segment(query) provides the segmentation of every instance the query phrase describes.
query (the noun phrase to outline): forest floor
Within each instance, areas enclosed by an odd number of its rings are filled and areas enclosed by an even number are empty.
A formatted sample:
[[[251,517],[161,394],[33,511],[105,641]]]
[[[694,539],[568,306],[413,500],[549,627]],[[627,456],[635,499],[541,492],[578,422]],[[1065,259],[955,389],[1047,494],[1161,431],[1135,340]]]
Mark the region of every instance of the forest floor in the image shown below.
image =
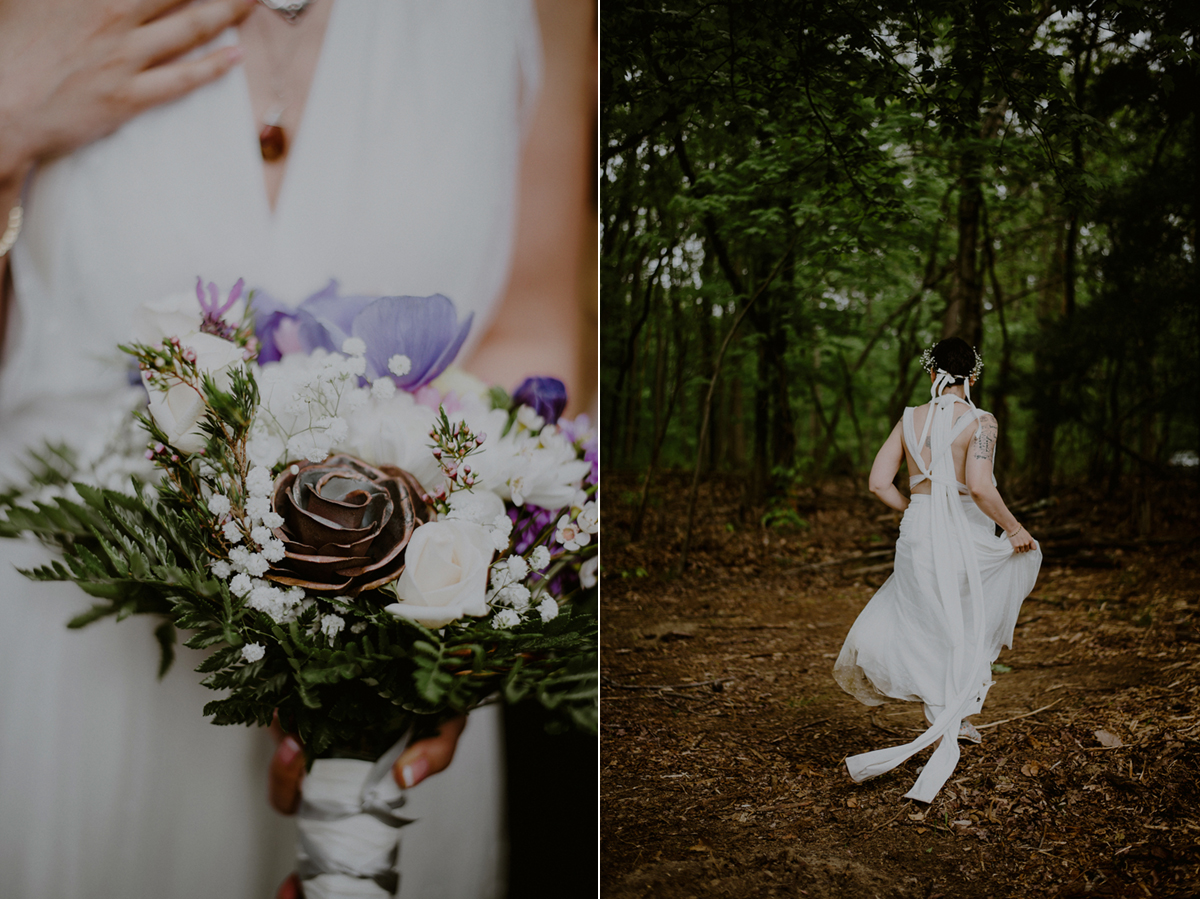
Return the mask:
[[[692,565],[686,575],[673,578],[686,514],[686,480],[670,476],[658,484],[641,541],[629,540],[639,480],[606,474],[602,600],[601,796],[602,895],[609,899],[708,897],[819,897],[823,899],[1006,897],[1159,897],[1200,895],[1200,500],[1194,480],[1158,485],[1152,538],[1134,538],[1129,505],[1083,487],[1020,515],[1047,555],[1035,589],[1022,608],[1012,650],[1003,650],[988,701],[975,722],[984,732],[983,745],[964,744],[958,768],[930,806],[904,799],[928,750],[882,777],[855,785],[844,770],[844,756],[909,741],[924,729],[920,707],[900,701],[869,709],[842,692],[830,677],[833,661],[856,616],[889,572],[898,518],[849,481],[800,490],[773,508],[779,527],[763,527],[764,509],[744,506],[738,483],[702,484]]]

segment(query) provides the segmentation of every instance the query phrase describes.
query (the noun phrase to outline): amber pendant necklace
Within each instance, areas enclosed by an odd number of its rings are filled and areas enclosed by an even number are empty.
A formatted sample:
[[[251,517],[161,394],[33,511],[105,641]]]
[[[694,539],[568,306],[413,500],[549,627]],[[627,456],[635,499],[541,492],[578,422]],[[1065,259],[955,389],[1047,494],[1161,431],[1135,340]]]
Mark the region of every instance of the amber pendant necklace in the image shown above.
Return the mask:
[[[290,32],[291,51],[282,62],[275,59],[273,53],[268,52],[267,60],[270,67],[272,90],[276,101],[264,115],[258,137],[262,159],[270,164],[284,158],[290,149],[290,136],[283,126],[283,118],[286,107],[283,84],[291,68],[299,42],[297,33]],[[311,1],[284,3],[279,0],[259,0],[266,6],[280,13],[291,24],[295,24],[299,15],[305,10]],[[265,45],[271,48],[272,41],[266,40]]]
[[[283,157],[288,149],[288,137],[280,123],[284,107],[276,105],[264,117],[263,126],[259,133],[259,140],[261,157],[266,162],[273,162]]]

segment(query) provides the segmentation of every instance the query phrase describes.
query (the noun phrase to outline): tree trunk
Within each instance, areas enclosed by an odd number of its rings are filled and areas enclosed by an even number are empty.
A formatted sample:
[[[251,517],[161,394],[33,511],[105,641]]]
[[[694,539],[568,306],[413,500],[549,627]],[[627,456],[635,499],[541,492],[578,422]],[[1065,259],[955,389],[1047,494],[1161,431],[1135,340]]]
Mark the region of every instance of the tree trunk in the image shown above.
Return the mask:
[[[1050,349],[1044,342],[1036,348],[1034,354],[1034,379],[1037,386],[1037,400],[1035,405],[1029,455],[1033,490],[1037,498],[1047,498],[1051,493],[1054,469],[1054,444],[1059,414],[1061,386]],[[1040,330],[1044,333],[1050,332],[1062,308],[1062,296],[1055,291],[1061,288],[1064,252],[1063,247],[1064,232],[1059,228],[1055,233],[1055,244],[1051,250],[1050,269],[1039,297],[1037,317]]]

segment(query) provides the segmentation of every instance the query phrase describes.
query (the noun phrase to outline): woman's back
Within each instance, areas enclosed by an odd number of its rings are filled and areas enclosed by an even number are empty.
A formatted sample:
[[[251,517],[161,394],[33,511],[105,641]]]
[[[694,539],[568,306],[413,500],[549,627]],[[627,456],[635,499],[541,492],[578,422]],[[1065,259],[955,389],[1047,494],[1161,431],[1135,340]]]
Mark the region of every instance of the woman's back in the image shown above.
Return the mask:
[[[975,411],[964,402],[956,403],[952,428],[961,429],[954,438],[949,453],[953,462],[956,482],[966,484],[966,470],[968,451],[979,425],[960,421],[963,416],[974,417]],[[905,416],[911,416],[913,432],[917,437],[926,432],[926,422],[933,406],[932,402],[921,406],[906,409]],[[922,475],[922,465],[917,463],[907,438],[904,442],[905,457],[910,479]],[[921,460],[927,470],[932,464],[932,434],[928,434],[919,449]],[[928,495],[933,487],[928,479],[924,479],[910,487],[911,494]],[[979,416],[981,422],[992,417],[988,413],[980,411]]]

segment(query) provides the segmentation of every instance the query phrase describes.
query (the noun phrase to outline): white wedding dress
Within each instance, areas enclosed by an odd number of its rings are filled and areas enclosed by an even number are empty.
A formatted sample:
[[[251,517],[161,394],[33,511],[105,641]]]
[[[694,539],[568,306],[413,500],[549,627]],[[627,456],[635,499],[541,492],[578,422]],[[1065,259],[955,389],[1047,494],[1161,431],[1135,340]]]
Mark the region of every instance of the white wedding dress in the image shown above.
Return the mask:
[[[38,171],[27,196],[25,229],[11,255],[16,297],[0,379],[0,477],[18,477],[21,449],[46,439],[85,440],[125,397],[126,365],[114,347],[129,338],[134,310],[145,301],[192,290],[197,274],[226,288],[239,278],[295,303],[336,277],[347,294],[446,294],[475,321],[464,357],[485,329],[507,278],[513,241],[521,128],[540,79],[540,42],[531,0],[337,0],[276,208],[269,209],[246,81],[240,68],[177,102],[149,111],[108,137]],[[266,805],[266,771],[273,743],[264,731],[213,727],[200,712],[214,694],[198,685],[198,654],[184,650],[164,681],[156,681],[157,649],[151,620],[104,621],[75,632],[64,623],[90,603],[71,585],[32,584],[14,570],[46,558],[33,544],[0,540],[0,895],[8,899],[270,898],[292,865],[292,825]],[[503,894],[503,769],[497,708],[472,713],[451,769],[410,791],[404,814],[419,821],[401,831],[401,899],[475,899]],[[236,42],[230,30],[217,43]]]
[[[867,705],[878,705],[890,699],[922,702],[930,727],[915,741],[850,757],[846,763],[853,780],[860,781],[886,772],[944,736],[906,797],[929,803],[953,771],[959,759],[958,734],[963,719],[980,711],[991,683],[991,665],[1004,645],[1010,646],[1021,603],[1034,587],[1041,561],[1040,548],[1016,555],[1007,536],[995,534],[995,523],[975,505],[965,484],[958,483],[950,450],[956,437],[975,424],[981,412],[952,393],[943,393],[932,401],[920,438],[916,434],[912,407],[905,410],[902,423],[904,441],[921,472],[910,477],[910,485],[930,480],[930,495],[913,494],[900,524],[894,572],[871,599],[850,630],[834,666],[834,678],[843,689]],[[920,452],[929,437],[928,460]]]

